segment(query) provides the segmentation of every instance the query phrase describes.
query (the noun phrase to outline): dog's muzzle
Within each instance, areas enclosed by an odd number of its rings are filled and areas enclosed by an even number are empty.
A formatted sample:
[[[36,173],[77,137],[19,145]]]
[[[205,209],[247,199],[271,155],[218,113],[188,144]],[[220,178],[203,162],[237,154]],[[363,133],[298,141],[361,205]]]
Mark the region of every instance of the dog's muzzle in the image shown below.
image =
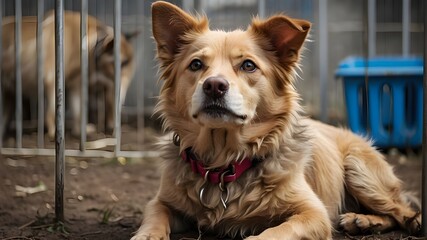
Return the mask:
[[[203,113],[212,118],[221,118],[225,116],[229,116],[243,120],[247,119],[247,115],[241,114],[236,113],[230,106],[230,98],[229,94],[230,86],[229,82],[225,79],[221,77],[209,77],[204,81],[202,86],[203,96],[201,100],[202,102],[200,110],[196,114],[192,114],[194,118],[197,118],[199,113]]]

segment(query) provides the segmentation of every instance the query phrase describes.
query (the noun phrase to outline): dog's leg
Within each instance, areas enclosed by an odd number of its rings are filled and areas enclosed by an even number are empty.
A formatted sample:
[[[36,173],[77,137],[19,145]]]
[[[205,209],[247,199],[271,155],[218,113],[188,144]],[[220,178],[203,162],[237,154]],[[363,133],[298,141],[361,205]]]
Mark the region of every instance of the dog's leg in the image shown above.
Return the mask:
[[[108,133],[112,133],[114,129],[115,125],[114,119],[115,113],[115,95],[114,86],[111,84],[107,84],[105,88],[105,104],[106,112],[105,110],[106,118],[106,132]]]
[[[149,202],[145,208],[143,224],[142,225],[131,240],[169,240],[169,235],[171,231],[170,221],[172,218],[172,214],[169,208],[163,204],[156,198]]]
[[[401,190],[401,182],[394,174],[392,168],[383,158],[381,154],[370,147],[358,148],[355,152],[350,150],[347,156],[344,160],[345,178],[347,189],[357,200],[363,206],[379,216],[352,214],[346,214],[341,216],[341,226],[347,231],[352,232],[356,229],[361,232],[376,230],[386,231],[394,227],[396,222],[403,228],[412,233],[417,233],[420,229],[421,217],[416,211],[411,208],[407,196]]]
[[[69,94],[68,98],[70,102],[70,106],[72,113],[72,119],[73,123],[72,130],[72,135],[76,137],[80,137],[81,127],[81,98],[80,93],[81,92],[76,89],[69,89],[68,94],[69,92]]]
[[[54,84],[45,84],[46,98],[47,105],[46,107],[46,111],[45,116],[46,114],[45,121],[46,126],[48,133],[48,137],[52,140],[54,139],[55,135],[55,91]],[[45,82],[47,82],[54,83],[54,79],[50,80],[45,80]]]
[[[1,129],[0,129],[2,136],[2,138],[4,138],[9,130],[10,123],[12,116],[12,112],[14,108],[15,110],[15,101],[14,101],[11,99],[15,99],[14,96],[6,91],[3,90],[2,102],[3,104],[3,117],[1,120]]]
[[[15,108],[15,101],[11,100],[14,99],[12,95],[5,92],[3,98],[3,116],[0,130],[2,135],[1,137],[4,138],[9,130],[8,128],[10,127],[11,123],[11,117]]]
[[[1,137],[4,139],[6,135],[6,131],[7,129],[8,123],[10,120],[10,110],[3,109],[3,116],[2,121],[0,127],[1,127],[0,131],[1,133]],[[6,108],[7,103],[6,105],[5,103],[3,107]]]
[[[269,228],[264,231],[259,235],[246,238],[245,240],[291,240],[314,239],[323,239],[328,240],[332,239],[332,227],[326,210],[320,200],[315,196],[307,197],[307,191],[301,194],[306,196],[293,196],[294,199],[306,199],[302,201],[291,203],[290,206],[296,206],[296,208],[291,210],[294,214],[283,223],[275,227]]]

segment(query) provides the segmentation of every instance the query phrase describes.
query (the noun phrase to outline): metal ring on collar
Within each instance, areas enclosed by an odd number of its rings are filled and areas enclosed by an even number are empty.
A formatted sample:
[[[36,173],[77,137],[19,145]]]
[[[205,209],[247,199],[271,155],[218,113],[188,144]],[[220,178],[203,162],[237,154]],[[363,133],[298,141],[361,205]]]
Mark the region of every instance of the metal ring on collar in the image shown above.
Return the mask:
[[[204,175],[204,179],[205,183],[208,181],[208,177],[210,172],[210,170],[207,170]]]
[[[211,206],[207,204],[204,200],[204,196],[206,181],[202,186],[199,191],[199,200],[201,205],[207,208],[213,210],[211,209],[215,209],[215,206]]]
[[[222,192],[226,191],[227,189],[226,190],[225,185],[224,178],[227,173],[231,171],[230,170],[223,172],[220,176],[220,180],[219,187]]]

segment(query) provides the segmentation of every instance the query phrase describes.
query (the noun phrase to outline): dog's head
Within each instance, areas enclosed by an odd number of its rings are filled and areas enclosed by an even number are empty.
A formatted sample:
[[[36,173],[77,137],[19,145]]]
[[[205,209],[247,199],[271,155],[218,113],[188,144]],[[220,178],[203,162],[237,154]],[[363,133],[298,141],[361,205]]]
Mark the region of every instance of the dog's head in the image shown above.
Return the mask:
[[[114,82],[114,33],[112,28],[102,24],[97,24],[97,40],[94,48],[93,49],[93,53],[96,64],[97,72],[97,77],[102,80],[99,81]],[[138,33],[135,34],[121,35],[120,47],[121,73],[121,103],[123,104],[129,84],[135,73],[135,65],[134,50],[130,42]]]
[[[228,139],[232,135],[239,135],[232,144],[229,140],[228,145],[235,145],[236,149],[248,148],[259,153],[264,143],[276,141],[272,137],[282,132],[292,116],[299,111],[298,96],[294,89],[295,73],[300,55],[300,51],[310,28],[310,23],[302,20],[292,19],[283,15],[276,15],[266,20],[254,19],[246,31],[240,30],[229,32],[209,30],[207,17],[195,18],[173,5],[165,2],[155,2],[152,7],[153,34],[157,44],[157,56],[159,60],[161,79],[165,81],[161,90],[159,103],[157,110],[161,113],[165,127],[180,135],[182,148],[197,145],[201,134],[222,129]]]

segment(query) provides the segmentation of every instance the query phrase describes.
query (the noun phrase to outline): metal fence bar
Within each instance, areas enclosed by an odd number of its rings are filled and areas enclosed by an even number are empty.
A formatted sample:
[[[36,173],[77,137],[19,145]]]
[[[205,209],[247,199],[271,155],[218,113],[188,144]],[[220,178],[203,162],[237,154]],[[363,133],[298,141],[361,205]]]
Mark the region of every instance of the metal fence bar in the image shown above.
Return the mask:
[[[258,3],[258,14],[261,19],[264,19],[266,16],[266,7],[265,0],[259,0]]]
[[[145,158],[160,157],[160,153],[157,151],[120,151],[117,153],[106,150],[90,149],[86,149],[84,152],[76,149],[65,149],[65,156],[75,157],[98,158],[112,158],[116,157],[135,158]],[[30,155],[37,156],[55,156],[55,149],[41,148],[14,148],[4,147],[0,149],[0,155],[26,156]]]
[[[121,114],[120,116],[121,110],[120,92],[121,74],[121,58],[120,54],[121,40],[121,0],[115,0],[114,5],[114,69],[115,91],[115,127],[114,131],[116,139],[117,139],[115,149],[116,154],[120,151],[121,137]]]
[[[327,113],[328,105],[328,57],[328,24],[327,20],[328,12],[327,6],[328,2],[327,0],[318,0],[319,27],[318,31],[319,43],[319,68],[320,90],[320,120],[327,121],[328,117]]]
[[[6,129],[5,128],[6,124],[3,111],[4,108],[3,107],[4,102],[3,101],[3,95],[1,71],[0,73],[0,148],[3,147],[3,139],[4,133]],[[4,2],[0,2],[0,36],[2,36],[3,32],[3,6]],[[1,40],[0,42],[0,66],[4,65],[3,64],[2,58],[3,54],[3,45]]]
[[[16,102],[15,100],[16,105],[15,112],[16,134],[16,148],[22,148],[22,71],[21,73],[22,68],[21,64],[22,34],[22,4],[21,0],[16,0],[15,3],[15,66],[16,90]]]
[[[411,17],[410,8],[410,0],[402,0],[402,52],[405,57],[409,56],[410,52],[410,22],[411,24],[410,15]]]
[[[423,123],[422,146],[422,204],[421,211],[422,215],[422,227],[421,232],[422,236],[427,237],[427,4],[424,2],[424,54],[423,85]]]
[[[138,144],[143,144],[145,140],[144,138],[144,134],[140,134],[139,130],[144,129],[145,124],[144,113],[144,94],[137,94],[137,122],[138,140]],[[141,31],[142,31],[138,38],[136,44],[137,44],[136,59],[139,60],[135,63],[142,67],[142,62],[145,51],[143,38],[146,28],[142,27]],[[143,26],[145,23],[143,15],[145,1],[137,1],[137,8],[142,10],[142,12],[137,14],[136,21],[137,19],[136,26]],[[137,87],[139,91],[144,91],[144,79],[140,79],[140,81],[137,81]],[[144,76],[141,68],[137,68],[137,76]]]
[[[85,151],[85,143],[87,139],[86,124],[87,126],[88,104],[88,43],[87,32],[88,24],[87,26],[88,4],[88,0],[81,0],[80,28],[80,40],[81,46],[80,50],[81,62],[81,102],[80,136],[80,151]]]
[[[44,68],[43,59],[43,29],[44,7],[44,0],[38,0],[37,19],[37,60],[37,70],[38,90],[37,88],[38,94],[38,116],[37,139],[37,145],[39,149],[44,147],[44,89],[44,75],[43,66]]]
[[[368,0],[368,57],[370,58],[376,55],[376,0]]]
[[[76,157],[99,158],[113,158],[118,156],[122,157],[131,158],[155,158],[160,157],[160,153],[157,151],[120,151],[117,153],[109,151],[99,150],[93,150],[87,149],[83,152],[79,150],[73,149],[65,149],[65,156]],[[22,148],[18,149],[14,148],[3,148],[0,150],[0,154],[3,155],[23,156],[27,155],[48,156],[55,156],[55,149],[48,149],[26,148]]]
[[[64,220],[64,201],[63,197],[64,187],[65,157],[65,132],[64,128],[65,122],[65,109],[64,68],[64,11],[63,0],[56,0],[55,3],[55,71],[55,98],[56,102],[55,123],[56,128],[55,141],[55,182],[55,210],[56,220],[63,222]]]

